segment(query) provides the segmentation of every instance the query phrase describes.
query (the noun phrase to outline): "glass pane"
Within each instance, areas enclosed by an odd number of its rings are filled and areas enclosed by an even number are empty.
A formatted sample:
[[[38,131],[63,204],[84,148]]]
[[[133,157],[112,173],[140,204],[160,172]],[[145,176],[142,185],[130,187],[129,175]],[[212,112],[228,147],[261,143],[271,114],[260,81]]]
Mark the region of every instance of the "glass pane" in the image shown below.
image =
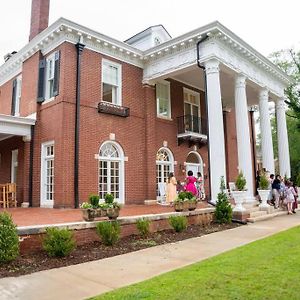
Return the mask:
[[[113,86],[105,83],[103,83],[103,95],[102,100],[108,102],[113,103]]]
[[[103,77],[102,81],[109,84],[114,85],[118,85],[118,68],[115,66],[114,66],[104,63],[102,67],[103,67]]]

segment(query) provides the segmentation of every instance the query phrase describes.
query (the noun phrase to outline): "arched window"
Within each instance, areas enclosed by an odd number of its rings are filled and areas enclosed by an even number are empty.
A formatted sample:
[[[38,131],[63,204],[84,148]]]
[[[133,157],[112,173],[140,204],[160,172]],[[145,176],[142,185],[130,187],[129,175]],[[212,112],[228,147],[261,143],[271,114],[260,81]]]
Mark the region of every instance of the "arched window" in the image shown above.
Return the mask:
[[[200,172],[203,179],[203,161],[199,153],[194,151],[193,151],[189,153],[186,159],[186,173],[191,170],[192,171],[194,176],[197,177],[197,173]]]
[[[165,195],[165,191],[164,190],[167,179],[170,172],[174,172],[174,160],[172,152],[167,148],[160,148],[157,153],[156,156],[156,188],[157,200],[161,200],[163,199]]]
[[[122,149],[120,145],[115,142],[109,141],[102,144],[99,151],[99,193],[100,199],[104,199],[106,193],[112,194],[119,203],[124,203],[124,154]]]

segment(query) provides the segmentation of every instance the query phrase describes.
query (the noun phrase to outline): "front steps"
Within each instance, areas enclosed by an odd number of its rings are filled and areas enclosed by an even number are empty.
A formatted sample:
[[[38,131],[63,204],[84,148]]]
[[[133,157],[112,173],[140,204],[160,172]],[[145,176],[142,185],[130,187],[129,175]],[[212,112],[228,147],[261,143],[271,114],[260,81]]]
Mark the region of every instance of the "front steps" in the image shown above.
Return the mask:
[[[259,203],[258,201],[252,204],[243,204],[243,205],[250,213],[250,217],[246,218],[247,222],[253,223],[256,222],[270,219],[275,217],[278,216],[287,214],[287,212],[288,211],[276,209],[276,211],[272,205],[269,209],[269,211],[260,210]]]

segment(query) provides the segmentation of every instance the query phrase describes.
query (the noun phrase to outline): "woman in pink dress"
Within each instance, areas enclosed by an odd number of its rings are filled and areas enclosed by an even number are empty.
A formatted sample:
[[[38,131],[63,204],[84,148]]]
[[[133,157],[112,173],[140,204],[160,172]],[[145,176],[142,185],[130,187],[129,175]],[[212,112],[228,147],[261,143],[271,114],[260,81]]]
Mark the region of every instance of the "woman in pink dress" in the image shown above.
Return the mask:
[[[195,182],[198,180],[193,176],[193,172],[191,171],[192,170],[188,171],[188,177],[186,179],[186,185],[185,189],[187,192],[191,192],[195,197],[197,194],[197,189],[195,185]]]

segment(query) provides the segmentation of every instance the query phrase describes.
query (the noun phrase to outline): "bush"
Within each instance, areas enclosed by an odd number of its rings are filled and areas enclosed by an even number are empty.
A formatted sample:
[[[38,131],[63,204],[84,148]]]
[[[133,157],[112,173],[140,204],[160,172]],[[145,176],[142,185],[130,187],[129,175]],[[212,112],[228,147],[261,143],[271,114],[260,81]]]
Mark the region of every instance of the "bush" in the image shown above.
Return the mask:
[[[93,194],[92,193],[89,197],[89,201],[90,203],[93,207],[94,208],[98,208],[99,204],[99,199],[100,199],[99,195]]]
[[[265,173],[263,173],[260,177],[259,185],[259,189],[264,190],[268,190],[269,188],[269,182],[267,177]]]
[[[181,232],[187,228],[187,218],[184,216],[170,216],[169,219],[169,223],[176,232]]]
[[[220,190],[221,190],[219,194],[218,192],[218,199],[216,204],[215,213],[215,218],[218,223],[231,223],[232,219],[232,208],[228,200],[227,194],[225,192],[225,185],[224,178],[222,175],[221,179]]]
[[[143,218],[137,221],[136,226],[139,232],[142,236],[142,237],[146,237],[149,234],[150,230],[150,225],[151,221],[147,219]]]
[[[300,187],[300,174],[298,174],[296,178],[296,179],[295,183],[297,187]]]
[[[111,194],[107,193],[105,196],[105,203],[110,204],[112,204],[114,201],[114,196]]]
[[[119,222],[115,221],[107,221],[103,222],[98,222],[96,230],[102,241],[105,245],[110,246],[114,245],[119,239],[120,237],[120,226]]]
[[[246,182],[246,180],[244,176],[242,171],[240,171],[236,180],[235,184],[238,191],[242,191],[245,190]]]
[[[4,212],[0,214],[0,263],[7,262],[14,260],[19,254],[19,240],[18,238],[16,226],[13,222],[11,217],[8,213]]]
[[[70,231],[66,229],[51,228],[47,228],[46,231],[46,235],[43,241],[43,247],[49,256],[54,257],[63,257],[67,256],[75,249],[76,245],[73,235],[73,232]]]

